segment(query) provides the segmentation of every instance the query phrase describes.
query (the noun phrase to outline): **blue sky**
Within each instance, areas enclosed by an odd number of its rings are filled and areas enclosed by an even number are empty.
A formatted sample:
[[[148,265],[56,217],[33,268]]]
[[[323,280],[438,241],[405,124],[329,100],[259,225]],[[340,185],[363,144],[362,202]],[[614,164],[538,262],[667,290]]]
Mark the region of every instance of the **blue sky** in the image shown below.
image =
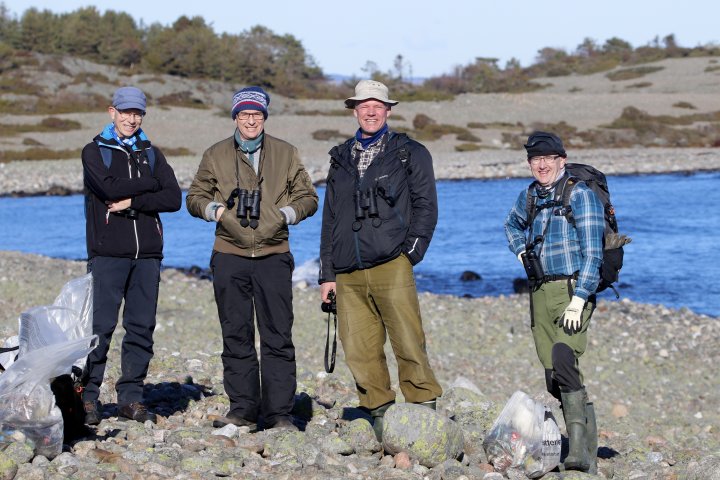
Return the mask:
[[[28,8],[48,9],[55,12],[65,12],[92,5],[102,12],[106,10],[124,11],[147,24],[158,22],[167,26],[182,15],[203,17],[218,32],[239,33],[255,25],[263,25],[278,34],[291,34],[298,38],[326,74],[362,75],[366,63],[373,60],[382,71],[392,70],[395,57],[400,54],[411,67],[413,76],[424,77],[451,72],[455,66],[472,63],[476,57],[499,57],[501,67],[513,56],[525,67],[534,62],[538,50],[546,46],[573,50],[588,37],[602,43],[610,37],[619,37],[636,47],[672,33],[680,45],[689,47],[711,43],[720,43],[720,29],[716,26],[720,13],[720,0],[659,0],[547,1],[515,0],[496,1],[480,0],[391,0],[370,2],[337,0],[273,0],[230,2],[226,0],[176,1],[131,0],[119,1],[99,0],[92,2],[77,0],[2,0],[10,12],[19,15]]]

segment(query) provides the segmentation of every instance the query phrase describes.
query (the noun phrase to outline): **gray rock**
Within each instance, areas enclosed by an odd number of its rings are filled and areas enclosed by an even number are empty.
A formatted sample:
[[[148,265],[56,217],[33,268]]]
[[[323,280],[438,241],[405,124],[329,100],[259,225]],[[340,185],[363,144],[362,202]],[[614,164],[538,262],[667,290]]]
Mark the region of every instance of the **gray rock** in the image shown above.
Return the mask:
[[[435,410],[420,405],[410,404],[396,404],[389,408],[385,415],[383,433],[383,445],[388,453],[398,453],[402,451],[406,451],[423,465],[431,468],[447,460],[458,458],[463,451],[464,439],[462,430],[456,423]]]
[[[3,451],[4,455],[13,460],[18,465],[29,462],[33,459],[34,455],[34,450],[31,444],[22,442],[14,442],[9,445]]]
[[[8,455],[3,452],[0,452],[0,480],[12,480],[16,476],[18,469],[18,464]]]
[[[720,480],[720,452],[707,456],[698,460],[691,461],[687,467],[687,480]]]
[[[355,419],[341,427],[340,432],[340,438],[349,445],[359,454],[367,454],[380,451],[382,447],[376,438],[371,425],[366,419]]]

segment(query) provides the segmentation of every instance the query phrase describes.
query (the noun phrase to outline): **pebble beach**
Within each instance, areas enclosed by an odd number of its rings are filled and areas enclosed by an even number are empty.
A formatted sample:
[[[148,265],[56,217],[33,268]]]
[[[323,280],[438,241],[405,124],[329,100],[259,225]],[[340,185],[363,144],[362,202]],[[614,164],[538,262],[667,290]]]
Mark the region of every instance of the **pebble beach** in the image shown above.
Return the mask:
[[[301,283],[293,289],[298,387],[293,415],[300,432],[265,430],[255,433],[236,427],[212,428],[213,420],[227,412],[228,401],[223,391],[220,330],[211,282],[172,268],[162,272],[153,358],[145,390],[146,403],[159,417],[157,424],[118,421],[114,383],[119,377],[121,326],[115,332],[100,400],[104,404],[103,421],[81,438],[64,445],[62,453],[51,459],[37,454],[23,438],[0,439],[0,479],[99,479],[130,480],[235,478],[242,479],[421,479],[494,480],[527,478],[521,469],[495,472],[482,447],[483,439],[512,393],[521,390],[550,408],[565,434],[559,403],[547,394],[530,333],[527,295],[467,298],[421,293],[420,301],[431,364],[445,392],[438,402],[438,413],[462,431],[461,454],[436,462],[408,452],[392,452],[375,441],[366,418],[357,408],[354,382],[343,360],[342,345],[338,345],[336,370],[328,375],[323,368],[327,316],[320,311],[318,289]],[[715,317],[626,300],[600,300],[591,326],[588,350],[581,360],[589,396],[595,403],[599,432],[599,475],[551,471],[543,479],[607,478],[641,480],[720,480],[720,380],[714,368],[720,361],[720,325]],[[680,79],[667,75],[643,95],[600,91],[608,85],[607,80],[576,96],[574,78],[560,79],[544,92],[528,95],[461,95],[451,102],[415,102],[398,106],[389,123],[409,128],[417,113],[428,113],[445,123],[516,121],[520,111],[527,126],[543,118],[588,128],[609,122],[630,103],[656,114],[672,113],[672,103],[686,99],[708,111],[720,108],[716,86],[677,92],[674,86],[698,77],[708,60],[690,59],[679,67],[666,61],[667,72],[685,75]],[[51,304],[65,283],[85,273],[85,262],[54,259],[20,252],[0,251],[0,341],[17,333],[19,313],[36,306]],[[167,156],[183,189],[189,187],[204,149],[232,133],[232,122],[221,109],[160,108],[150,112],[143,127],[156,146],[186,148],[192,154]],[[301,112],[341,110],[341,101],[298,101],[275,98],[266,131],[296,145],[314,182],[321,184],[327,171],[327,152],[340,140],[314,141],[312,132],[328,127],[350,136],[356,127],[351,116],[307,116]],[[568,149],[570,161],[591,164],[610,175],[681,173],[720,170],[720,148],[664,148]],[[482,150],[458,153],[449,137],[426,143],[433,156],[436,177],[440,180],[529,177],[524,153],[503,144],[497,131],[482,131]],[[0,162],[0,196],[60,195],[82,192],[82,168],[79,159]],[[82,148],[108,121],[105,113],[74,113],[60,115],[83,125],[76,131],[43,134],[42,142],[57,149]],[[35,123],[39,117],[0,115],[0,123]],[[24,135],[0,140],[4,149],[21,149]],[[402,403],[392,351],[386,347],[394,387]],[[565,101],[564,117],[552,106]],[[585,77],[588,86],[598,78]]]

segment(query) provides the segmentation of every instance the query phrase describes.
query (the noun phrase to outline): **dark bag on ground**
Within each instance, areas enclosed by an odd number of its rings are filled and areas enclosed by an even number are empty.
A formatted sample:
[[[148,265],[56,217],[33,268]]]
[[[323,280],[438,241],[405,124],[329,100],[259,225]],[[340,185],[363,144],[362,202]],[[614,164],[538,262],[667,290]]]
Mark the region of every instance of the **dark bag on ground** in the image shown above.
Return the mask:
[[[85,419],[85,414],[81,396],[82,390],[80,382],[75,371],[71,374],[65,374],[54,378],[50,383],[50,387],[55,397],[55,402],[61,412],[63,419],[63,432],[64,442],[66,443],[86,435],[88,433],[84,423]],[[73,366],[73,370],[77,368]]]
[[[619,234],[615,211],[610,199],[610,194],[606,178],[604,174],[592,166],[578,163],[567,163],[565,167],[567,175],[556,188],[554,202],[558,206],[562,206],[562,213],[571,224],[575,226],[575,221],[570,204],[570,196],[575,185],[580,182],[585,183],[598,197],[603,206],[605,223],[603,259],[600,270],[600,281],[596,293],[611,287],[619,299],[619,295],[613,284],[619,280],[619,273],[623,265],[624,255],[623,246],[632,240],[625,235]],[[535,213],[534,197],[530,194],[532,190],[528,189],[527,202],[527,208],[529,223],[534,219]]]

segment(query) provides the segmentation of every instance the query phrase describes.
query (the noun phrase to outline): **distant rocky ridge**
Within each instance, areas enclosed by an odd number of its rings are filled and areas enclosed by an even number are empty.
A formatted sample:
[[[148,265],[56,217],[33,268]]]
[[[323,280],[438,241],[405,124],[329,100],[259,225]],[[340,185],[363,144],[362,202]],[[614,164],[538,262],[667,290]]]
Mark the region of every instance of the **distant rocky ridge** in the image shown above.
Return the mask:
[[[529,175],[523,151],[517,149],[517,141],[535,126],[564,123],[581,131],[601,128],[617,119],[626,107],[632,106],[654,116],[680,117],[691,113],[704,114],[720,111],[720,72],[713,67],[713,58],[687,58],[666,60],[652,64],[663,68],[643,77],[646,87],[632,87],[637,80],[612,81],[603,73],[539,79],[548,87],[538,92],[518,94],[466,94],[444,102],[403,102],[393,109],[389,122],[392,128],[413,129],[413,121],[419,113],[426,115],[438,124],[466,128],[477,138],[475,151],[456,151],[461,142],[454,134],[423,142],[432,153],[437,177],[443,179],[520,177]],[[186,79],[164,75],[125,75],[120,69],[73,58],[62,58],[23,68],[20,80],[27,83],[26,93],[0,92],[0,101],[30,106],[44,97],[60,105],[87,97],[85,112],[52,114],[81,123],[80,129],[63,132],[26,132],[0,138],[2,150],[25,151],[35,144],[56,150],[79,150],[95,136],[109,119],[104,110],[114,90],[120,85],[135,84],[147,92],[151,102],[143,127],[153,143],[170,152],[185,149],[190,155],[167,154],[184,188],[189,185],[204,150],[216,142],[231,135],[235,126],[229,116],[230,99],[234,90],[241,86],[206,80]],[[352,135],[358,126],[349,111],[344,110],[342,100],[300,100],[284,98],[271,92],[270,116],[266,125],[267,132],[295,144],[314,181],[321,182],[327,173],[328,151],[344,137]],[[678,172],[720,169],[720,156],[717,148],[669,148],[664,138],[658,138],[655,147],[585,149],[568,147],[569,160],[590,163],[611,174]],[[0,163],[0,194],[81,191],[81,172],[78,159],[68,160]],[[0,114],[0,124],[36,124],[50,114],[6,114]],[[315,140],[312,134],[320,130],[337,131],[339,135],[328,140]],[[565,140],[582,145],[582,139],[572,137]],[[53,71],[47,66],[59,62]],[[508,142],[508,135],[514,136],[515,142]],[[701,121],[695,128],[704,129]]]

